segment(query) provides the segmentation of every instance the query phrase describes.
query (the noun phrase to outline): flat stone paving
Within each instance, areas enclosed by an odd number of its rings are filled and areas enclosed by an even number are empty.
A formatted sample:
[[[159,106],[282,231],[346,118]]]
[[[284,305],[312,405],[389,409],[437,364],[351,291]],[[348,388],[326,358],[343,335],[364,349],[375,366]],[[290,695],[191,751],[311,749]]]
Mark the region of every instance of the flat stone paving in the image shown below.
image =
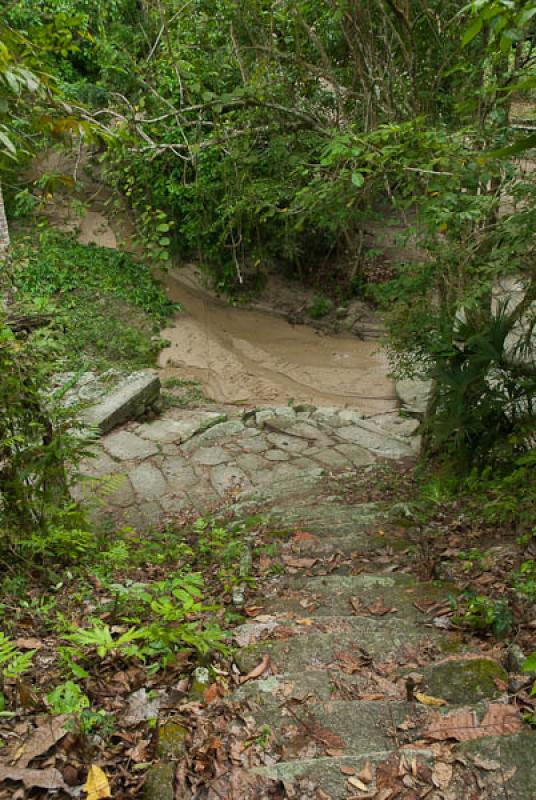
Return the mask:
[[[118,523],[144,527],[157,522],[163,515],[176,513],[187,507],[202,511],[228,497],[235,500],[270,487],[275,482],[292,480],[295,476],[319,477],[330,471],[371,464],[381,458],[396,459],[413,455],[418,445],[417,422],[392,414],[367,420],[356,410],[329,408],[304,408],[280,407],[242,412],[233,407],[210,407],[194,410],[171,409],[151,422],[132,422],[102,438],[96,446],[96,458],[87,460],[82,466],[83,479],[77,494],[99,495],[99,485],[104,486],[100,511],[110,512]],[[114,481],[105,480],[114,475]]]

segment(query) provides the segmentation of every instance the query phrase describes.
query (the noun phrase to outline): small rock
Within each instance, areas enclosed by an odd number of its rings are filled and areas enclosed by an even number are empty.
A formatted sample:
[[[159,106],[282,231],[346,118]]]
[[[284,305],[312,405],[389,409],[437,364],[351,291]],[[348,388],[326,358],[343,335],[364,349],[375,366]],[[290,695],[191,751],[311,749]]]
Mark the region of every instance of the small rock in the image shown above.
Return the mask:
[[[147,772],[144,784],[144,800],[175,800],[174,780],[175,770],[175,763],[162,763],[152,766]]]
[[[160,727],[158,737],[157,753],[159,757],[176,759],[182,756],[186,750],[188,730],[185,726],[178,722],[171,720]]]

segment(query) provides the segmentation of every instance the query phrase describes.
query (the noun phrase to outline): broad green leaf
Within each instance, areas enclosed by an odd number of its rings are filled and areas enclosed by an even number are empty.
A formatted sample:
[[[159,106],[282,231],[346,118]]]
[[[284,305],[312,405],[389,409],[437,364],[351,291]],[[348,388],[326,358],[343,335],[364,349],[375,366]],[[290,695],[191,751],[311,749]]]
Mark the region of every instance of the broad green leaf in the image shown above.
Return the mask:
[[[525,660],[522,666],[522,672],[536,672],[536,650]]]
[[[468,27],[465,32],[462,38],[462,47],[466,46],[481,32],[483,25],[483,21],[481,17],[477,17]]]
[[[363,175],[360,173],[353,173],[352,176],[352,184],[358,188],[364,187],[363,186],[365,182]]]

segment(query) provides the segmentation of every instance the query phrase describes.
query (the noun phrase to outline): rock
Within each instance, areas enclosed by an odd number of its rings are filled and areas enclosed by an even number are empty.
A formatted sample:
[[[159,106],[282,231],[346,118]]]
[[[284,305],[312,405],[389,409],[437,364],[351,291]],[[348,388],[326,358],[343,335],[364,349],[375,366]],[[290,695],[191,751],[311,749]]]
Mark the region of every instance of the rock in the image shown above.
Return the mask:
[[[151,423],[147,423],[139,426],[136,430],[136,434],[143,438],[156,442],[164,443],[183,442],[185,433],[185,427],[183,422],[167,418],[162,418]]]
[[[215,466],[226,462],[231,459],[231,455],[228,453],[221,447],[202,447],[191,456],[193,461],[202,465]]]
[[[265,409],[256,413],[255,420],[258,427],[262,429],[267,421],[278,425],[279,427],[282,423],[282,418],[286,418],[289,420],[295,420],[296,416],[295,410],[291,406],[287,407],[282,407],[269,409]]]
[[[240,468],[233,466],[220,465],[215,467],[211,473],[211,482],[216,492],[221,496],[225,495],[227,491],[251,487],[250,483],[246,475]]]
[[[161,471],[151,463],[142,463],[130,473],[130,479],[134,489],[138,496],[147,499],[153,499],[161,496],[167,491],[167,483]]]
[[[174,720],[170,720],[160,727],[158,737],[157,753],[160,758],[178,759],[185,753],[187,743],[188,729],[180,723]]]
[[[355,410],[343,409],[345,410],[340,411],[338,417],[345,423],[356,424],[360,422],[363,418],[363,414]]]
[[[230,420],[226,422],[222,422],[211,427],[199,436],[197,440],[199,444],[207,444],[242,433],[246,430],[244,423],[239,420]]]
[[[511,643],[508,647],[504,659],[504,667],[508,672],[517,674],[522,673],[524,661],[527,659],[521,648],[515,643]]]
[[[162,763],[152,766],[147,772],[143,788],[144,796],[144,800],[175,800],[174,780],[175,770],[175,764],[171,763]]]
[[[275,462],[288,461],[289,459],[289,455],[281,450],[274,448],[265,453],[265,458],[271,462]]]
[[[429,691],[434,696],[441,697],[450,703],[463,704],[476,703],[484,699],[492,699],[497,697],[502,693],[495,683],[496,679],[507,682],[508,676],[505,670],[494,660],[487,658],[462,658],[444,661],[424,671]]]
[[[396,392],[404,408],[409,412],[423,416],[426,411],[432,390],[432,381],[428,380],[408,379],[404,379],[396,382],[395,387]]]
[[[337,319],[344,319],[348,314],[348,310],[349,310],[347,306],[342,306],[338,308],[337,308],[335,312],[335,315]]]
[[[120,431],[104,438],[103,445],[106,451],[112,456],[122,461],[140,459],[144,459],[156,454],[160,451],[155,443],[144,440],[134,434],[127,431]]]
[[[358,423],[336,430],[337,437],[362,447],[380,456],[393,459],[397,459],[412,455],[412,450],[409,443],[400,438],[385,434],[379,428],[363,420]]]
[[[82,418],[87,424],[97,427],[101,434],[105,434],[127,421],[138,418],[149,412],[160,400],[160,380],[156,373],[151,370],[145,370],[134,373],[121,381],[96,404],[82,413]]]

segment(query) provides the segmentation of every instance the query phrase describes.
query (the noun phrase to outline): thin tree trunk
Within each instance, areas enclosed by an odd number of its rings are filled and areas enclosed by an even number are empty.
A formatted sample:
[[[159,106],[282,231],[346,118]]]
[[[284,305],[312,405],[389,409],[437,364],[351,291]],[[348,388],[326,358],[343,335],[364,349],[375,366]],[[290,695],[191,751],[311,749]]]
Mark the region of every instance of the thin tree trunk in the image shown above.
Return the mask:
[[[3,198],[1,181],[0,183],[0,266],[2,266],[3,262],[7,257],[10,245],[10,240],[9,231]]]

